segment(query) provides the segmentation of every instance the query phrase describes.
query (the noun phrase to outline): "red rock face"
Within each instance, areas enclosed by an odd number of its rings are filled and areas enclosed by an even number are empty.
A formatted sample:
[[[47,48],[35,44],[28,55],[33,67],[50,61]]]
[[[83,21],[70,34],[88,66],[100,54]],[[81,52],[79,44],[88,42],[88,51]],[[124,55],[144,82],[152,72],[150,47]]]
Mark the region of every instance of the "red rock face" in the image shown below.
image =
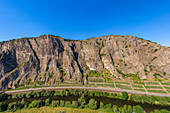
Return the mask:
[[[45,85],[56,85],[63,81],[67,81],[82,82],[87,71],[86,67],[89,67],[90,69],[98,71],[102,75],[104,74],[104,70],[108,70],[111,74],[115,76],[123,79],[122,74],[118,73],[118,70],[125,74],[129,74],[130,73],[134,74],[138,73],[141,79],[151,77],[154,73],[158,73],[164,77],[162,78],[166,78],[170,77],[170,48],[159,45],[152,42],[137,38],[133,36],[125,36],[113,35],[101,37],[93,38],[87,40],[77,41],[69,41],[62,38],[50,35],[46,35],[35,38],[29,39],[22,39],[6,42],[0,44],[0,83],[1,89],[10,88],[14,88],[18,84],[23,85],[37,82],[41,82]]]

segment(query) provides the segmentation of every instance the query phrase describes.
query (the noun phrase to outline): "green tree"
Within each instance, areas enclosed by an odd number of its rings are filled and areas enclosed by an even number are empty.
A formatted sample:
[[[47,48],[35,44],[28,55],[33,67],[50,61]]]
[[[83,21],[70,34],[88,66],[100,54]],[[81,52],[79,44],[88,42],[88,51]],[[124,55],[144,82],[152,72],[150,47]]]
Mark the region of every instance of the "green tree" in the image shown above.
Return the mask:
[[[89,104],[88,103],[89,108],[94,110],[97,109],[97,101],[94,100],[96,99],[90,99]]]
[[[103,109],[104,107],[104,106],[103,102],[100,102],[100,109]]]
[[[122,95],[122,99],[127,100],[129,96],[128,96],[127,92],[124,92],[123,90]]]
[[[43,106],[43,101],[41,100],[36,100],[32,101],[29,105],[29,108],[38,108],[42,106]]]
[[[139,105],[135,106],[133,106],[133,112],[138,113],[143,113],[144,112],[142,107]]]
[[[45,106],[49,106],[51,104],[52,100],[49,98],[45,100]]]
[[[78,102],[81,106],[82,103],[86,103],[86,101],[84,95],[82,95],[78,100]]]
[[[58,100],[56,101],[52,101],[51,106],[54,107],[58,107],[59,105],[59,101]]]
[[[72,105],[70,105],[74,108],[77,108],[78,106],[78,102],[76,101],[72,101]]]
[[[65,103],[65,101],[64,100],[60,100],[60,106],[63,107],[64,107]]]
[[[5,111],[7,110],[7,106],[8,106],[6,103],[2,102],[0,102],[0,112]]]
[[[71,106],[71,102],[70,101],[66,101],[65,105],[66,107],[70,107]]]
[[[18,108],[17,103],[15,102],[11,102],[13,103],[9,103],[8,106],[7,110],[13,112],[17,110]]]
[[[169,113],[169,111],[165,109],[163,109],[159,111],[161,112],[159,113]]]

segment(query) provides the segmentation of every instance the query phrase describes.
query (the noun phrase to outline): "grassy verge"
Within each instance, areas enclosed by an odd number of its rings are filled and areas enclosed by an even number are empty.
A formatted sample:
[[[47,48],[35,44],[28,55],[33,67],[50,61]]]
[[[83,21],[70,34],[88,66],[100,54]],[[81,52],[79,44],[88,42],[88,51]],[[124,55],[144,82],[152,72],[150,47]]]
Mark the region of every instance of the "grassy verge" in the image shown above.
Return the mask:
[[[168,93],[170,93],[170,90],[167,90]]]
[[[145,90],[143,89],[133,89],[136,91],[141,91],[145,92]]]
[[[84,109],[74,108],[60,107],[40,107],[42,108],[37,108],[25,109],[19,110],[14,113],[97,113],[102,112],[100,110],[96,110]],[[12,113],[10,112],[3,112],[6,113]],[[103,110],[102,113],[104,113]]]
[[[148,85],[159,85],[159,83],[157,82],[145,82],[147,86]]]
[[[161,82],[162,85],[170,85],[170,82]]]
[[[88,78],[88,81],[91,82],[104,82],[104,79],[96,78]]]
[[[100,86],[111,87],[115,87],[114,84],[96,84],[96,86]]]
[[[143,86],[147,89],[162,89],[162,87],[160,86]]]
[[[114,83],[119,84],[123,84],[130,85],[130,83],[128,82],[119,82],[117,81]]]
[[[165,89],[170,90],[170,87],[168,87],[164,86]]]
[[[131,85],[135,88],[144,88],[140,85]]]
[[[167,93],[165,91],[161,90],[147,90],[148,92],[159,93]]]
[[[122,89],[132,90],[132,88],[130,86],[120,85],[117,84],[116,87]]]

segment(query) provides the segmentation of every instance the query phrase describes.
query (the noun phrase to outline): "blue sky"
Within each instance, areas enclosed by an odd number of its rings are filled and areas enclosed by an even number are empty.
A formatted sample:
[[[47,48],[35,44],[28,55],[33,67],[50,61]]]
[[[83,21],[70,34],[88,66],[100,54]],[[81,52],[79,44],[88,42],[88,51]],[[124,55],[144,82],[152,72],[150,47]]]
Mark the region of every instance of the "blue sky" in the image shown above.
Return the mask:
[[[170,47],[170,0],[0,0],[0,41],[19,38],[24,37],[34,37],[45,34],[51,34],[63,37],[63,38],[79,40],[87,39],[91,37],[94,37],[106,35],[132,35],[156,42],[162,45]]]

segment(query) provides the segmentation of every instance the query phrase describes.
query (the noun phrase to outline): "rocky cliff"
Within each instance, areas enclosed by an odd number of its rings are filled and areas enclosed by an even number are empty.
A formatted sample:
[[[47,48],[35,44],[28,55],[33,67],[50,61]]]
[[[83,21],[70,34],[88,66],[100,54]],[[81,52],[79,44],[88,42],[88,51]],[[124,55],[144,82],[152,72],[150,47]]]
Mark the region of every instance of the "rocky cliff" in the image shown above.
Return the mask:
[[[155,43],[132,36],[111,35],[107,36],[91,38],[87,40],[74,41],[72,40],[67,40],[57,36],[49,35],[45,35],[35,38],[25,39],[21,39],[5,42],[0,42],[0,88],[4,89],[8,87],[10,88],[14,88],[19,85],[32,84],[36,83],[53,86],[66,81],[81,82],[84,80],[87,70],[95,70],[96,73],[99,73],[99,77],[103,77],[106,69],[114,77],[122,79],[126,79],[130,76],[139,76],[141,79],[158,76],[164,79],[169,79],[170,75],[170,48],[159,45]]]

